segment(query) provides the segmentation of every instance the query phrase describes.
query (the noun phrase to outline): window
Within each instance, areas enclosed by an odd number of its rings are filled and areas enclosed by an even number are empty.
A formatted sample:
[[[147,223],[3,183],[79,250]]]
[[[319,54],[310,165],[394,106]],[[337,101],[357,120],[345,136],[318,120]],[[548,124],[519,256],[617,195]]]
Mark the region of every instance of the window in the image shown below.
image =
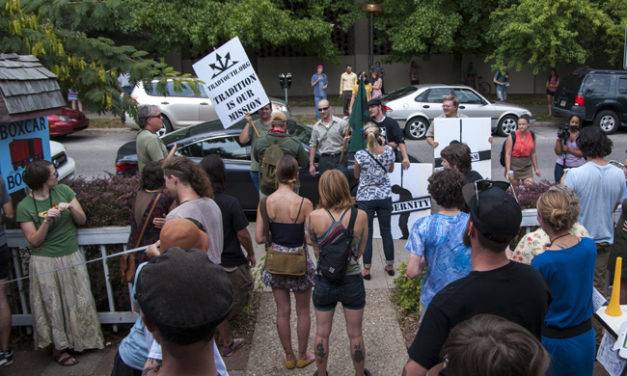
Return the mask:
[[[595,93],[608,93],[611,83],[611,76],[607,75],[597,74],[591,74],[586,77],[584,84],[585,90],[584,88],[584,93],[590,92]]]
[[[416,101],[422,102],[435,103],[442,103],[443,98],[454,93],[452,88],[438,88],[434,89],[431,89],[417,97]]]
[[[250,152],[247,147],[241,146],[237,140],[239,138],[235,136],[223,136],[219,137],[213,137],[200,140],[183,148],[180,152],[183,156],[202,158],[208,155],[213,154],[217,155],[224,159],[249,160]]]
[[[627,77],[620,77],[619,80],[618,89],[619,93],[623,94],[627,94]]]
[[[469,90],[463,89],[456,89],[454,94],[458,97],[460,104],[483,104],[483,102],[481,98],[473,92]]]
[[[200,84],[196,85],[199,91],[198,95],[193,91],[189,85],[185,83],[181,83],[180,87],[175,88],[174,83],[175,82],[169,81],[165,85],[165,96],[180,97],[193,97],[208,98],[207,94],[204,87]],[[157,87],[159,82],[152,82],[152,86],[147,92],[148,95],[155,96],[163,96],[164,93],[159,91]]]

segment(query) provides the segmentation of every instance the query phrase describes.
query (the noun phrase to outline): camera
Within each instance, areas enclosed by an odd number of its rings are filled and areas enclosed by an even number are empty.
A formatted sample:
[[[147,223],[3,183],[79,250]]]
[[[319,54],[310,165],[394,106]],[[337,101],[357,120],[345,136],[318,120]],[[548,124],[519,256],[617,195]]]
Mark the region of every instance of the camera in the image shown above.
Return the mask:
[[[564,124],[566,125],[562,125],[558,130],[557,135],[558,138],[563,140],[566,141],[570,138],[569,125],[570,124]]]

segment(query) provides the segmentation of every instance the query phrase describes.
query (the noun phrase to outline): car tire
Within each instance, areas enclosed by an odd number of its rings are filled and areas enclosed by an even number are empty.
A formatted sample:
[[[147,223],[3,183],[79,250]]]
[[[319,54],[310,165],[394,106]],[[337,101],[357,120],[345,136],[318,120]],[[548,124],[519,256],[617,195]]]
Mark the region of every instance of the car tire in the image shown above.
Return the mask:
[[[410,119],[406,122],[405,127],[404,133],[408,139],[417,140],[425,138],[427,131],[429,127],[429,122],[425,118],[421,117],[415,117]]]
[[[505,115],[499,122],[497,128],[497,133],[499,136],[506,137],[511,133],[517,129],[517,117],[513,115]]]
[[[169,133],[173,131],[173,129],[172,125],[170,121],[166,116],[162,115],[162,121],[163,125],[162,129],[157,132],[157,135],[161,136],[167,133]]]
[[[594,125],[599,127],[607,134],[611,134],[615,133],[618,129],[620,124],[620,120],[615,112],[611,110],[604,110],[597,113],[594,119]]]

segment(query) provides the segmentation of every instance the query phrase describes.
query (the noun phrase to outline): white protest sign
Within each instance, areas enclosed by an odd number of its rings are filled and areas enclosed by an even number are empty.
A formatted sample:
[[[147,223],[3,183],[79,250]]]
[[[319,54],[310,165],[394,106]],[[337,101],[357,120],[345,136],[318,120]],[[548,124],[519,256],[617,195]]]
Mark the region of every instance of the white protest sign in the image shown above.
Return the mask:
[[[193,68],[197,76],[204,81],[215,110],[224,127],[227,128],[242,119],[247,112],[253,113],[270,102],[262,85],[249,60],[239,38],[235,37],[217,49],[194,64]]]
[[[395,163],[394,170],[390,175],[390,180],[392,188],[392,204],[393,208],[392,212],[391,223],[392,237],[395,239],[407,239],[412,226],[417,219],[431,214],[431,198],[427,191],[428,179],[432,174],[433,166],[428,163],[412,163],[407,170],[403,170],[400,163]],[[377,238],[381,238],[377,216],[375,217],[373,225],[373,237]]]
[[[491,145],[489,141],[491,134],[491,123],[490,118],[434,118],[434,140],[440,144],[434,150],[435,168],[441,167],[441,151],[453,141],[462,142],[469,146],[471,153],[471,168],[481,174],[483,178],[490,179],[491,173]]]

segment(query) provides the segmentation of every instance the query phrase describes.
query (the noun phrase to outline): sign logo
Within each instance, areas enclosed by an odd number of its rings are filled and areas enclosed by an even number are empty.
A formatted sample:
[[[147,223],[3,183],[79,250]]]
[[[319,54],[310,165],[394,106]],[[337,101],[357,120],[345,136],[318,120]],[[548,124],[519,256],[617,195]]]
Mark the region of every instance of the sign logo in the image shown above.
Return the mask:
[[[230,52],[224,56],[224,61],[223,61],[221,56],[220,55],[216,53],[216,64],[209,64],[209,66],[213,69],[215,73],[212,75],[212,79],[219,75],[231,67],[238,63],[238,61],[231,60],[230,56]]]

